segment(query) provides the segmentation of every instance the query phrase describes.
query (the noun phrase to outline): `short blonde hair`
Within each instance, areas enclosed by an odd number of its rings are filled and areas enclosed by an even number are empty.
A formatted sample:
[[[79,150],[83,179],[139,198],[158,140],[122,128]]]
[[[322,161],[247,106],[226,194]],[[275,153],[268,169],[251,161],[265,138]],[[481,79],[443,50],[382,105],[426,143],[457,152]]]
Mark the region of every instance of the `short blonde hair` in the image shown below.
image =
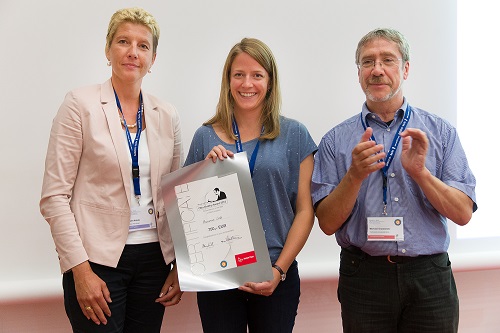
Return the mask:
[[[156,52],[160,34],[160,29],[158,24],[154,17],[148,12],[141,8],[137,7],[127,8],[121,9],[115,12],[112,16],[109,23],[108,30],[106,37],[106,46],[105,50],[107,53],[111,45],[112,41],[114,37],[119,26],[123,23],[127,22],[139,24],[143,25],[149,28],[152,34],[153,38],[153,54],[156,54]]]
[[[232,122],[234,102],[230,89],[231,69],[233,63],[236,56],[242,53],[248,54],[260,64],[265,69],[269,76],[269,89],[266,95],[262,111],[261,120],[264,127],[264,131],[260,138],[265,139],[275,139],[280,133],[280,125],[279,121],[281,104],[281,94],[279,84],[278,72],[276,62],[273,54],[268,46],[260,40],[253,38],[243,38],[240,42],[233,46],[228,55],[223,69],[220,96],[215,115],[203,125],[219,123],[230,138],[236,139],[232,129]]]

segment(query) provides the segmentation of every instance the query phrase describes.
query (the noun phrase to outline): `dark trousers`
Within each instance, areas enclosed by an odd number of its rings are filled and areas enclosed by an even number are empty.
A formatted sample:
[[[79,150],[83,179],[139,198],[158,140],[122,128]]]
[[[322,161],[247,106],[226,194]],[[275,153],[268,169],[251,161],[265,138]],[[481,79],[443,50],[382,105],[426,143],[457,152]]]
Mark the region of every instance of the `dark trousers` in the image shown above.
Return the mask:
[[[106,325],[97,325],[91,320],[86,319],[77,301],[72,271],[63,274],[64,299],[66,312],[74,332],[83,333],[123,333],[147,333],[160,332],[162,322],[165,309],[163,305],[154,302],[159,295],[161,290],[170,271],[170,266],[165,263],[159,242],[135,245],[126,245],[116,268],[90,263],[92,269],[106,284],[110,292],[112,302],[108,304],[112,313]]]
[[[459,304],[456,287],[447,253],[420,257],[400,263],[391,263],[384,257],[371,257],[357,249],[357,251],[342,249],[341,253],[340,272],[338,290],[338,297],[341,304],[342,318],[344,332],[361,333],[371,332],[398,333],[449,333],[456,333],[458,329],[459,313]]]
[[[271,296],[254,295],[237,289],[209,292],[198,292],[197,299],[204,333],[246,333],[248,328],[248,332],[263,333],[270,332],[277,333],[281,332],[286,333],[292,332],[299,302],[300,292],[300,280],[296,262],[288,269],[286,280],[279,283],[277,287]]]

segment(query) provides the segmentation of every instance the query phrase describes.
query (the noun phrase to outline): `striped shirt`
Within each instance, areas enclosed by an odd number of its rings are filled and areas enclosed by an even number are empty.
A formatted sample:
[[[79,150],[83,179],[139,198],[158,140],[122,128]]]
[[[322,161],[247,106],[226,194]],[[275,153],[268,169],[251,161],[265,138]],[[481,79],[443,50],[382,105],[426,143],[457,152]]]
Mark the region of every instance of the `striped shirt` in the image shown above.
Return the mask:
[[[402,143],[400,143],[393,161],[388,171],[387,216],[403,217],[404,231],[404,241],[367,241],[367,217],[382,217],[383,205],[383,177],[380,171],[372,173],[363,182],[350,217],[335,234],[338,243],[341,247],[356,246],[371,255],[399,255],[412,256],[433,254],[447,252],[450,240],[447,225],[447,219],[432,207],[423,192],[403,168],[400,160]],[[463,192],[474,201],[474,212],[477,208],[475,194],[475,178],[470,169],[456,130],[449,122],[435,115],[411,106],[412,113],[407,128],[417,128],[425,132],[429,141],[429,146],[426,159],[426,166],[432,174],[448,185]],[[352,162],[352,150],[358,144],[364,130],[359,113],[335,127],[325,134],[320,143],[318,151],[315,156],[312,183],[312,197],[314,206],[333,191],[345,175]],[[378,144],[383,144],[386,151],[390,147],[395,134],[402,120],[407,104],[406,98],[400,109],[396,112],[394,120],[389,126],[375,114],[369,111],[365,103],[362,109],[362,116],[366,124],[373,128],[373,134]]]

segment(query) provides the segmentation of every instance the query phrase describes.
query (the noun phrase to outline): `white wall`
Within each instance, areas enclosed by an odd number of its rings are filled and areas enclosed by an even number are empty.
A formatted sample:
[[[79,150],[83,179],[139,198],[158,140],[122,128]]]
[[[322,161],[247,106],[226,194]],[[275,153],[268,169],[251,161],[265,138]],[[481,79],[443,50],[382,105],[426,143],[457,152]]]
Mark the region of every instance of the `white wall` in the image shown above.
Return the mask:
[[[285,0],[265,1],[218,0],[156,1],[48,0],[42,1],[0,0],[0,35],[3,41],[0,53],[1,76],[0,85],[1,120],[0,161],[1,190],[0,195],[0,299],[42,296],[61,292],[58,262],[48,226],[39,213],[38,207],[45,154],[51,122],[66,92],[78,86],[103,82],[111,75],[104,53],[106,28],[110,17],[118,8],[139,5],[152,13],[160,23],[161,33],[157,59],[152,73],[144,79],[144,89],[176,105],[181,115],[184,142],[186,152],[196,128],[213,114],[218,96],[222,66],[229,49],[244,36],[260,38],[271,47],[278,61],[283,95],[283,114],[301,121],[306,125],[317,143],[327,130],[349,116],[360,111],[364,97],[357,82],[354,52],[359,38],[370,30],[379,26],[396,28],[406,35],[413,47],[409,79],[404,88],[410,103],[436,113],[456,123],[457,96],[456,91],[456,0],[402,0],[358,1],[320,0],[304,1]],[[338,248],[334,238],[325,236],[316,227],[300,258],[303,277],[319,277],[337,274]]]

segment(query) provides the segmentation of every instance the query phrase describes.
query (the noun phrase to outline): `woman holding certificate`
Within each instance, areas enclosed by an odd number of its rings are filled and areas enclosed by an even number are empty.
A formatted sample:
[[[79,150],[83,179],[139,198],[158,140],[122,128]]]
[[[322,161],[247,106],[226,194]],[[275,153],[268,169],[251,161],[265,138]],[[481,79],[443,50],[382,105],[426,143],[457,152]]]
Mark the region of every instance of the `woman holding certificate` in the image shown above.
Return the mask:
[[[66,312],[74,332],[160,332],[165,307],[179,303],[182,292],[179,287],[174,251],[160,190],[160,177],[180,168],[182,152],[179,117],[174,107],[141,90],[142,80],[152,67],[155,60],[160,28],[152,15],[140,8],[128,8],[117,11],[111,18],[107,32],[105,52],[111,71],[111,78],[104,83],[76,89],[67,94],[53,122],[47,153],[40,206],[41,213],[49,224],[63,274],[64,301]]]
[[[310,195],[310,185],[313,167],[313,155],[317,147],[304,125],[295,120],[280,115],[281,97],[276,62],[270,49],[260,39],[244,38],[232,48],[227,57],[223,71],[220,96],[215,115],[196,131],[185,164],[189,165],[205,159],[220,160],[233,156],[233,152],[247,152],[253,184],[273,269],[273,280],[249,282],[237,289],[220,291],[198,292],[198,305],[204,332],[230,333],[247,332],[247,327],[250,332],[292,332],[300,296],[300,281],[296,258],[308,238],[314,222],[314,213]]]

